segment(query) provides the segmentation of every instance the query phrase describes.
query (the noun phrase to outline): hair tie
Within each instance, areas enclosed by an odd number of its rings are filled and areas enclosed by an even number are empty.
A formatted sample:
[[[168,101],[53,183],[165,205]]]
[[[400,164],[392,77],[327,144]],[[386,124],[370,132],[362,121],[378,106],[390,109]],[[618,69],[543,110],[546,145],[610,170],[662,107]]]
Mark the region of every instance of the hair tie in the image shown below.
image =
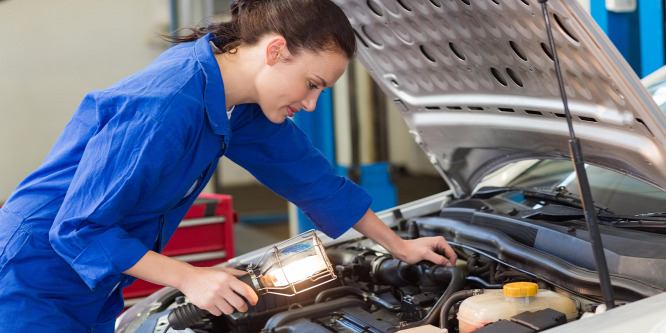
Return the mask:
[[[222,50],[218,48],[212,40],[208,42],[209,43],[214,54],[222,54],[223,52]]]

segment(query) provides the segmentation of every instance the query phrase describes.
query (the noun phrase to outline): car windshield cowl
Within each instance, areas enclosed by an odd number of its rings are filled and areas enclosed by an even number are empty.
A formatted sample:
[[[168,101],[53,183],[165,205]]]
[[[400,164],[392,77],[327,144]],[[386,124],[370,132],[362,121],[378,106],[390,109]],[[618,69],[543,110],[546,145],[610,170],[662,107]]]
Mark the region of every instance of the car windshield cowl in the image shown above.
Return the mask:
[[[582,202],[578,196],[570,193],[563,187],[559,187],[555,189],[541,188],[499,187],[482,187],[473,196],[473,198],[484,199],[511,192],[517,192],[526,197],[539,199],[549,201],[541,204],[533,209],[521,211],[517,214],[522,218],[533,219],[539,219],[552,222],[559,222],[583,219],[584,213]],[[653,229],[662,230],[666,230],[666,212],[655,212],[632,215],[624,215],[616,214],[604,207],[596,206],[595,207],[599,224],[621,228],[625,228],[642,229],[646,231]]]

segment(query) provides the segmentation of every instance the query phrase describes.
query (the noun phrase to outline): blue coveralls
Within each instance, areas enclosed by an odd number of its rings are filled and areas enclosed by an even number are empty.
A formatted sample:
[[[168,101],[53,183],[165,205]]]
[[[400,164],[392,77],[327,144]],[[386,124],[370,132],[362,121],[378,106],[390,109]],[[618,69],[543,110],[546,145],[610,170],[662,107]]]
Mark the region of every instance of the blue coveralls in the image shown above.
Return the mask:
[[[256,104],[237,105],[228,120],[225,108],[224,90],[219,68],[209,44],[210,34],[197,41],[178,45],[168,50],[144,69],[101,91],[93,91],[86,96],[42,165],[20,184],[0,210],[0,332],[67,332],[112,331],[115,318],[123,308],[121,289],[133,282],[134,278],[122,274],[150,250],[161,251],[194,200],[211,177],[220,157],[224,155],[251,172],[256,178],[277,193],[299,206],[313,221],[317,227],[331,237],[339,236],[361,218],[369,207],[371,199],[364,191],[345,178],[335,175],[329,164],[290,119],[280,124],[271,123]]]

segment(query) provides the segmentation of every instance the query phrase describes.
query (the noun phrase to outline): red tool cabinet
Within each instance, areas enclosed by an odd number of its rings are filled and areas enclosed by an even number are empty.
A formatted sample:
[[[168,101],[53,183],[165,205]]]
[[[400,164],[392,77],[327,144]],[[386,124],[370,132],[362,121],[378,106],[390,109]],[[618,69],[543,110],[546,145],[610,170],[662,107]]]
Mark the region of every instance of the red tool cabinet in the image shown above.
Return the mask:
[[[163,250],[162,254],[187,262],[195,266],[204,267],[211,266],[226,261],[235,256],[234,249],[233,224],[238,221],[237,214],[233,209],[231,195],[201,193],[190,208],[176,231]],[[162,286],[150,283],[143,280],[137,279],[133,284],[123,289],[126,307],[133,305],[144,297],[162,288]]]

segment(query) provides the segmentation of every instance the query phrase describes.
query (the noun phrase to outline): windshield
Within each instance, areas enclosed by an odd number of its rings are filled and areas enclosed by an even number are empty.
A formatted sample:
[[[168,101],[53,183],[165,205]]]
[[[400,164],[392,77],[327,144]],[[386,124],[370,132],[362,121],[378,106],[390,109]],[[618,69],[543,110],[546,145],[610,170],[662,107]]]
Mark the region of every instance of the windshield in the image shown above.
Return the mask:
[[[604,207],[618,215],[633,215],[666,211],[666,192],[635,179],[613,171],[590,165],[586,165],[587,173],[595,206]],[[579,192],[576,175],[573,169],[571,161],[567,160],[543,160],[533,162],[533,165],[525,170],[506,184],[506,186],[516,187],[550,189],[554,190],[563,185],[571,195],[579,196]]]
[[[662,82],[655,84],[651,86],[647,87],[647,89],[658,106],[660,107],[661,111],[666,113],[666,81],[662,81]]]

